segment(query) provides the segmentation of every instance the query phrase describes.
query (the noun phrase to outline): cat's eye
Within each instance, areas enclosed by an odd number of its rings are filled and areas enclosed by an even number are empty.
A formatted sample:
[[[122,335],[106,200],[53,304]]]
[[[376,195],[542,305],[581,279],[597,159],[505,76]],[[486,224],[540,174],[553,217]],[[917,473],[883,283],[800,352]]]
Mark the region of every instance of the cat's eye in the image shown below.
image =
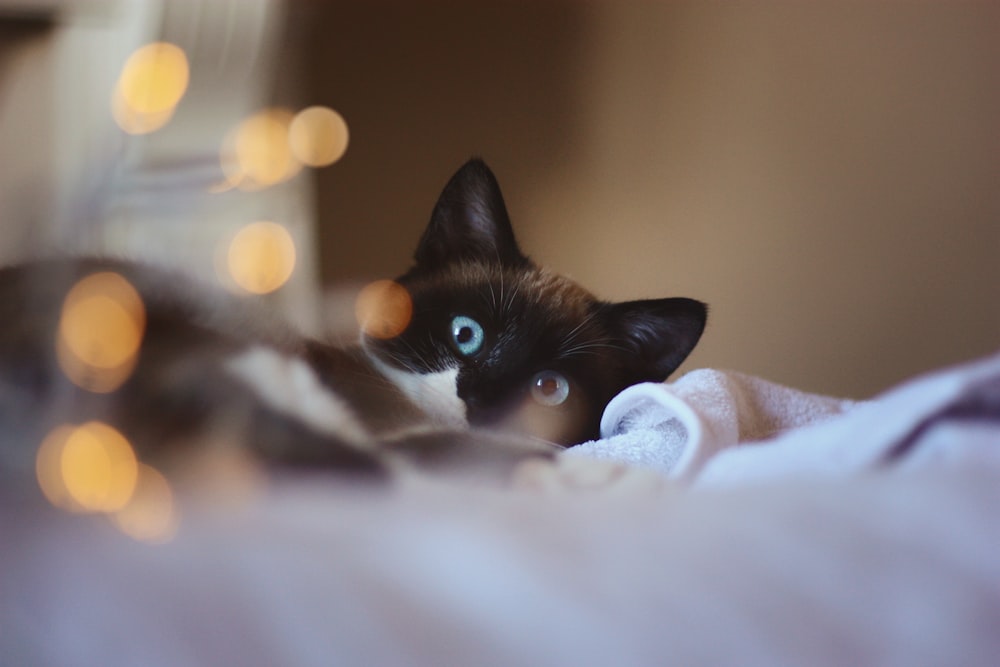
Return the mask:
[[[482,349],[485,337],[483,327],[470,317],[460,315],[453,318],[451,325],[451,333],[452,341],[459,353],[465,356],[470,356],[476,354]]]
[[[545,406],[552,407],[562,404],[568,397],[570,389],[568,380],[562,375],[554,371],[543,371],[536,374],[531,381],[531,394],[534,400]]]

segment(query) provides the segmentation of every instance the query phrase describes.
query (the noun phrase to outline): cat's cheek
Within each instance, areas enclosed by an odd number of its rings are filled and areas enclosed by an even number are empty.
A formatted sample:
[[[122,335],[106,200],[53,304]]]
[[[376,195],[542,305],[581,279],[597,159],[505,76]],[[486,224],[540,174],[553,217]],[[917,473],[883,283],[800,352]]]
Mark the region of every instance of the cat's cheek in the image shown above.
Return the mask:
[[[589,409],[586,401],[582,395],[571,393],[564,404],[556,406],[548,406],[540,404],[529,397],[512,414],[505,422],[504,427],[554,443],[567,446],[577,444],[589,438],[588,430],[590,421]]]

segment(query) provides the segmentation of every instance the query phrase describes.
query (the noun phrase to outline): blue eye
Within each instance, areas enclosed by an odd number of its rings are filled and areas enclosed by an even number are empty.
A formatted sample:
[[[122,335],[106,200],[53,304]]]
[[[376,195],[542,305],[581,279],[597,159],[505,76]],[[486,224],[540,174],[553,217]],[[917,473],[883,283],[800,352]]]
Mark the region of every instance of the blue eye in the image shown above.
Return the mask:
[[[543,371],[536,374],[531,380],[531,394],[535,401],[544,406],[553,407],[560,405],[568,398],[570,391],[569,383],[566,377],[554,371]]]
[[[459,353],[465,356],[470,356],[475,354],[481,350],[484,342],[484,331],[482,326],[474,320],[466,316],[459,315],[452,320],[451,327],[451,333],[452,339]]]

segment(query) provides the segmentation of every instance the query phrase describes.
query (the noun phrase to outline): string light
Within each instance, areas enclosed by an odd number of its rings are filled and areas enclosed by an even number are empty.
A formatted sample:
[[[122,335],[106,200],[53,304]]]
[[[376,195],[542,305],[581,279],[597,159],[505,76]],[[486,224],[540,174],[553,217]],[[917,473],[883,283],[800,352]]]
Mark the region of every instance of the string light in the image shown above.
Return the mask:
[[[138,463],[131,445],[117,430],[101,422],[94,421],[78,426],[65,425],[56,428],[43,440],[36,457],[36,473],[40,488],[53,505],[73,512],[114,512],[124,507],[131,497],[136,485],[138,470]]]
[[[289,130],[293,117],[292,112],[286,109],[274,108],[261,111],[244,120],[225,137],[220,155],[220,164],[230,186],[246,190],[257,190],[289,180],[301,170],[302,164],[295,158],[289,145]]]
[[[43,494],[55,507],[75,513],[98,513],[107,515],[122,532],[136,540],[155,543],[166,542],[174,536],[178,527],[179,519],[170,485],[164,476],[151,466],[139,462],[131,445],[121,433],[103,422],[92,421],[78,426],[66,424],[54,428],[40,445],[36,458],[36,477]]]
[[[132,53],[124,64],[113,93],[111,107],[113,117],[123,131],[132,134],[146,134],[162,128],[172,117],[188,86],[190,75],[188,60],[183,50],[175,44],[164,42],[156,42],[141,47]]]
[[[237,286],[248,292],[256,294],[265,294],[277,290],[287,282],[293,273],[296,261],[296,252],[294,242],[288,230],[280,224],[268,221],[258,221],[245,226],[236,233],[228,245],[226,260],[229,275]]]
[[[342,158],[350,141],[347,125],[340,114],[330,108],[316,105],[293,114],[289,109],[277,108],[265,109],[247,118],[227,133],[220,152],[220,165],[226,181],[210,188],[210,192],[222,192],[235,188],[253,191],[279,184],[293,178],[303,166],[318,167],[327,166]]]
[[[63,303],[56,345],[57,358],[64,373],[74,384],[93,392],[106,393],[117,389],[130,375],[135,365],[142,340],[145,326],[145,309],[140,295],[125,278],[115,272],[99,272],[83,278],[68,292]]]
[[[392,280],[378,280],[367,285],[360,291],[356,300],[355,311],[358,324],[366,335],[381,339],[388,339],[400,335],[408,326],[412,317],[413,309],[412,299],[405,287]]]
[[[289,127],[289,135],[288,139],[291,150],[295,157],[304,164],[311,167],[322,167],[330,165],[339,160],[347,150],[349,137],[347,125],[342,116],[332,109],[322,106],[311,106],[296,114]]]

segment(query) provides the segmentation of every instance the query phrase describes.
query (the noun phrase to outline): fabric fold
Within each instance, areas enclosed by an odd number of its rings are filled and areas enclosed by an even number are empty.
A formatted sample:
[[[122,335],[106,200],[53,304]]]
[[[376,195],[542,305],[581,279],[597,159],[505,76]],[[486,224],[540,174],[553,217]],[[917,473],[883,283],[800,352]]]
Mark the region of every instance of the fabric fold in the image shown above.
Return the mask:
[[[916,377],[859,406],[841,418],[793,430],[757,446],[726,450],[710,461],[699,476],[698,483],[705,485],[767,481],[790,475],[839,476],[895,466],[906,467],[959,464],[972,466],[1000,462],[1000,354]]]
[[[868,401],[861,403],[799,391],[755,377],[730,371],[696,370],[671,383],[637,385],[623,391],[608,404],[601,425],[603,438],[569,449],[564,456],[582,456],[653,468],[673,478],[705,485],[754,482],[790,475],[835,476],[897,466],[1000,462],[1000,354],[989,357],[916,377]]]
[[[611,401],[604,412],[601,425],[602,439],[580,445],[568,451],[569,455],[607,459],[654,468],[680,479],[690,479],[716,454],[741,443],[769,438],[787,430],[816,422],[851,409],[855,402],[800,391],[748,375],[731,371],[700,369],[688,373],[674,383],[646,383],[627,388]]]

